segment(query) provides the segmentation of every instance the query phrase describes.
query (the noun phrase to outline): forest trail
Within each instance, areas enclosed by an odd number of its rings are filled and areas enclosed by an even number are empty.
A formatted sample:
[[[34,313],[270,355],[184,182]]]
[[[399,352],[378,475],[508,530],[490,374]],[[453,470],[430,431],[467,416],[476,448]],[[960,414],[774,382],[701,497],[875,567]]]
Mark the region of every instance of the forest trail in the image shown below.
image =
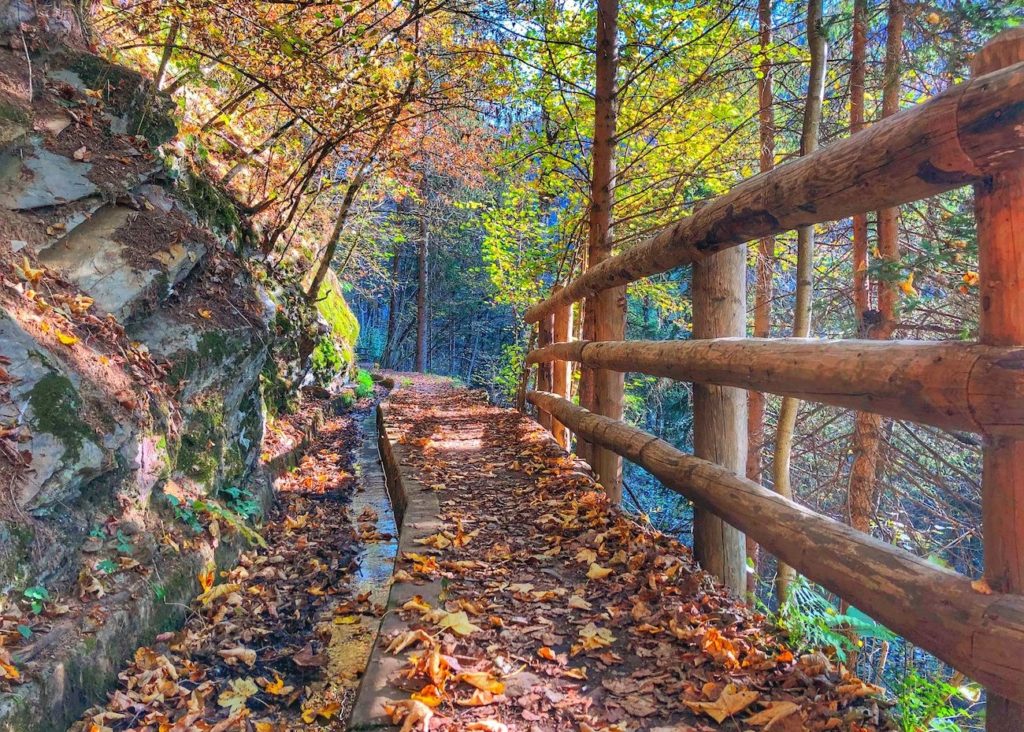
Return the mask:
[[[382,631],[350,725],[355,729],[402,723],[402,730],[741,730],[875,730],[891,728],[876,699],[877,691],[819,653],[796,655],[758,613],[730,597],[694,563],[688,548],[610,506],[584,465],[569,457],[539,425],[515,411],[491,406],[484,395],[429,377],[404,378],[383,409],[385,465],[399,466],[405,507],[396,577]]]

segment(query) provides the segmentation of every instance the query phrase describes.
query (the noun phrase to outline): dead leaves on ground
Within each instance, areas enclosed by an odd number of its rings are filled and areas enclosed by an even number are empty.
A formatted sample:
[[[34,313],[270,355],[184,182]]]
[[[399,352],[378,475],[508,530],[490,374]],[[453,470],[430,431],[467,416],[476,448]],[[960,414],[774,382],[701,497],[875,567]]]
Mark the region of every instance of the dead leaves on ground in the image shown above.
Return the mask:
[[[342,417],[327,423],[304,469],[286,476],[280,484],[278,512],[263,531],[268,546],[244,552],[235,568],[225,572],[210,560],[196,573],[200,590],[192,605],[189,621],[181,631],[160,635],[154,648],[140,648],[129,666],[120,673],[121,684],[106,705],[90,710],[76,729],[85,732],[133,730],[254,730],[264,732],[331,726],[344,714],[352,693],[338,680],[329,678],[328,644],[333,626],[364,615],[378,616],[383,610],[370,605],[369,593],[354,596],[348,588],[360,535],[375,530],[376,516],[364,515],[354,522],[344,509],[343,495],[328,488],[336,484],[347,491],[351,477],[322,480],[317,476],[334,468],[346,472],[348,441],[357,433],[333,423],[351,419]]]
[[[696,568],[688,551],[676,541],[611,509],[592,481],[515,413],[494,409],[454,389],[435,388],[428,394],[406,389],[392,395],[391,421],[405,447],[403,458],[421,484],[438,487],[444,527],[416,541],[424,549],[402,554],[394,581],[420,585],[441,580],[442,595],[415,594],[397,610],[408,628],[389,639],[388,652],[405,658],[404,668],[390,683],[408,696],[386,710],[403,730],[525,730],[534,725],[554,730],[708,730],[729,724],[771,732],[837,729],[862,732],[887,729],[871,696],[878,690],[855,680],[841,665],[815,666],[812,659],[798,659],[763,623],[764,618],[729,598]]]

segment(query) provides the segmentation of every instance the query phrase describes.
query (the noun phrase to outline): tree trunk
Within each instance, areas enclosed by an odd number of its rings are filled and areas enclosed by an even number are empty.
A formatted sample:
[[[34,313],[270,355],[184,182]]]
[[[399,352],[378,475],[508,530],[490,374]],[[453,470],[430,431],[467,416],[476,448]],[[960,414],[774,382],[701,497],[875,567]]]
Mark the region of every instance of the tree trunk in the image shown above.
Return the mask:
[[[428,274],[429,236],[429,225],[427,209],[425,204],[420,214],[420,235],[417,248],[418,276],[417,307],[417,334],[415,360],[415,371],[422,373],[426,372],[427,344],[427,322]]]
[[[811,57],[807,97],[804,111],[801,141],[801,156],[807,156],[817,149],[823,102],[827,47],[822,25],[822,0],[809,0],[807,15],[807,34]],[[808,337],[810,332],[813,279],[814,233],[813,225],[798,228],[798,260],[793,335],[797,337]],[[783,399],[779,415],[773,464],[774,487],[779,494],[792,499],[792,488],[790,480],[790,464],[799,400],[788,397]],[[779,561],[776,589],[780,604],[786,601],[794,575],[792,568]]]
[[[591,204],[589,228],[588,267],[594,267],[611,256],[611,227],[615,180],[617,37],[618,0],[598,0],[594,134],[592,148]],[[585,317],[585,335],[597,340],[617,340],[624,337],[626,317],[626,287],[615,287],[600,292],[588,300]],[[586,375],[587,383],[581,392],[582,403],[596,413],[617,420],[622,416],[624,381],[622,373],[599,370]],[[621,501],[621,458],[610,450],[591,446],[590,461],[601,484],[613,503]]]
[[[339,242],[356,196],[363,182],[363,173],[361,169],[348,185],[337,215],[333,229],[326,248],[320,260],[319,265],[311,282],[306,294],[307,300],[311,302],[316,300],[322,283],[332,263]]]
[[[171,59],[180,27],[180,21],[175,18],[170,26],[164,47],[163,53],[153,82],[153,89],[154,93],[160,91],[163,79],[168,65]]]
[[[850,526],[870,534],[877,500],[877,480],[879,469],[882,417],[876,414],[861,412],[856,414],[852,450],[854,460],[850,471],[847,506]],[[859,231],[858,222],[854,220],[854,301],[859,335],[883,341],[891,336],[895,321],[896,283],[879,281],[879,312],[881,323],[873,328],[864,320],[868,309],[869,290],[866,276],[867,258],[866,217],[862,216],[863,231]],[[903,13],[900,0],[891,0],[889,7],[882,106],[883,118],[896,113],[899,105],[899,69],[902,46]],[[864,126],[864,32],[857,33],[857,10],[855,6],[854,63],[851,72],[851,131],[855,133]],[[879,252],[886,261],[899,262],[897,222],[898,209],[888,208],[878,212],[878,230]],[[866,8],[862,8],[860,18],[862,27],[866,22]]]
[[[758,0],[760,61],[758,85],[759,97],[760,171],[764,173],[774,168],[775,134],[772,65],[768,53],[772,38],[771,0]],[[754,306],[754,337],[767,338],[770,334],[770,323],[774,262],[775,237],[764,237],[758,243],[757,249]],[[765,397],[761,392],[751,390],[748,394],[748,448],[746,464],[746,476],[754,482],[761,483],[763,468]],[[747,572],[747,593],[752,596],[756,592],[758,548],[753,539],[747,536],[747,558],[754,571]]]
[[[397,239],[392,242],[392,286],[389,301],[389,309],[385,344],[381,358],[381,365],[385,368],[392,368],[392,354],[394,347],[398,321],[399,311],[400,275],[401,244]]]

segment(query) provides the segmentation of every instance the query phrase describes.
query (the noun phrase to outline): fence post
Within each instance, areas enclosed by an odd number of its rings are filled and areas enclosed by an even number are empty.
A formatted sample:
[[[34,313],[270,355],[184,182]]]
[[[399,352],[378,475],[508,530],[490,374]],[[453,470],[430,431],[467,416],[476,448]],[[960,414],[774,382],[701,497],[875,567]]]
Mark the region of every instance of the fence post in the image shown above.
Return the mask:
[[[538,363],[536,385],[538,391],[551,392],[553,384],[553,366],[551,362]],[[538,347],[542,348],[552,343],[554,324],[554,314],[548,313],[538,323]],[[538,421],[545,429],[552,431],[552,415],[544,410],[538,410]]]
[[[746,335],[746,302],[745,247],[731,247],[696,263],[692,267],[691,289],[693,318],[693,339],[703,339]],[[693,439],[694,455],[715,463],[741,476],[745,473],[747,436],[746,431],[747,399],[744,389],[693,383]],[[746,547],[743,533],[708,511],[695,507],[693,533],[694,553],[703,568],[716,576],[739,597],[743,597],[746,589]]]
[[[554,311],[553,342],[567,342],[571,339],[572,325],[572,303],[558,307]],[[572,363],[567,361],[553,361],[552,392],[566,399],[570,399],[571,375]],[[552,418],[552,433],[556,441],[565,449],[569,448],[570,436],[566,427],[556,419]],[[562,289],[562,285],[557,285],[553,291],[553,295]]]
[[[979,250],[979,280],[981,303],[979,322],[981,343],[989,345],[1016,346],[1024,344],[1024,170],[1017,168],[991,174],[975,185],[975,209]],[[982,487],[982,507],[985,578],[994,592],[1024,594],[1024,441],[1003,437],[986,436],[984,449]],[[1024,29],[1016,28],[997,35],[976,56],[972,70],[975,77],[1024,61]],[[986,729],[990,732],[1024,731],[1024,705],[990,694],[987,698]]]

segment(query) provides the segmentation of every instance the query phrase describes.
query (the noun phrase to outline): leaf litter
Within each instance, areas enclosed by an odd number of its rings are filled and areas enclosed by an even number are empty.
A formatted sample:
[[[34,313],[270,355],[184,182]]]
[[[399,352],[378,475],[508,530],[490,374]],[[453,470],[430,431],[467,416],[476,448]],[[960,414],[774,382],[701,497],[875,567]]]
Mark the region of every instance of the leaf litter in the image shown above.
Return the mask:
[[[444,587],[439,608],[418,595],[397,610],[407,629],[381,640],[405,665],[390,678],[383,710],[403,732],[418,730],[541,730],[698,732],[718,729],[787,732],[829,730],[864,732],[894,729],[885,713],[879,689],[856,679],[846,668],[821,653],[796,655],[764,617],[733,598],[696,565],[687,547],[609,506],[584,465],[568,457],[539,426],[515,412],[490,406],[482,395],[435,380],[415,378],[411,387],[392,393],[389,428],[403,447],[403,467],[438,496],[445,529],[421,541],[423,551],[400,556],[395,581],[424,585],[440,580]]]
[[[211,562],[198,573],[203,592],[193,601],[189,618],[181,630],[160,635],[152,646],[139,648],[119,677],[120,683],[104,705],[90,709],[72,729],[76,732],[104,732],[139,730],[166,732],[244,730],[268,732],[297,729],[344,729],[344,721],[353,700],[355,680],[339,678],[332,670],[330,642],[333,628],[361,615],[378,618],[384,610],[353,591],[349,581],[356,570],[361,543],[390,537],[375,530],[375,516],[352,517],[346,506],[352,491],[359,489],[352,474],[351,453],[359,433],[353,416],[328,417],[298,467],[278,480],[277,503],[261,533],[267,544],[244,552],[235,568],[218,570]]]

